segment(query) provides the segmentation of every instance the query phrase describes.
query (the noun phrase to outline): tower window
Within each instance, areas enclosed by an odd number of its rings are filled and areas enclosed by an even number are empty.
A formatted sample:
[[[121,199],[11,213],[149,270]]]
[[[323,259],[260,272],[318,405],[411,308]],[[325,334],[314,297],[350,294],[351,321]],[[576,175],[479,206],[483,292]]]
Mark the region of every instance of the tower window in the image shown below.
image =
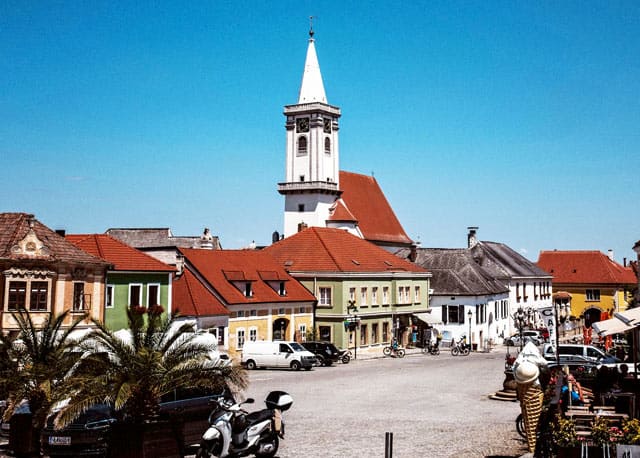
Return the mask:
[[[306,154],[307,152],[307,146],[308,144],[306,136],[302,135],[303,136],[298,137],[298,144],[297,153],[300,154]]]
[[[300,212],[304,212],[305,210],[305,205],[303,204],[298,204],[298,211]]]
[[[299,177],[299,181],[302,182],[306,181],[305,180],[305,176],[304,175],[300,175]]]
[[[331,152],[331,142],[330,138],[326,137],[324,141],[324,149],[325,153],[330,154]]]

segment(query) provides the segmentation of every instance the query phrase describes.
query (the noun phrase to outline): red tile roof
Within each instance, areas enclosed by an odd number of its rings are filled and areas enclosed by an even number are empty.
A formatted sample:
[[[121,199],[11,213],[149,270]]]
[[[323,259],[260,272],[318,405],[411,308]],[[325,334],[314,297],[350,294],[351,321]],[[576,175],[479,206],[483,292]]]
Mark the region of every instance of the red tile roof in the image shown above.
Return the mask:
[[[407,235],[374,177],[344,171],[340,171],[340,187],[343,192],[342,197],[346,207],[358,222],[359,228],[367,240],[374,242],[381,242],[398,243],[410,245],[412,241]]]
[[[196,278],[194,274],[187,269],[185,269],[182,275],[175,277],[172,284],[173,304],[173,308],[183,316],[206,316],[229,315],[230,313],[219,299]]]
[[[550,273],[553,277],[553,282],[559,284],[610,284],[614,285],[625,284],[637,284],[638,281],[633,269],[621,265],[612,260],[606,255],[599,251],[541,251],[537,265],[544,270]]]
[[[346,272],[366,272],[373,273],[399,271],[422,273],[429,272],[415,264],[400,258],[377,246],[372,243],[355,236],[344,230],[331,228],[311,227],[279,241],[263,250],[270,255],[289,271]]]
[[[315,297],[301,284],[292,277],[270,256],[262,250],[215,250],[193,249],[180,249],[187,262],[199,272],[228,305],[236,304],[281,303],[307,301],[315,302]],[[275,272],[280,280],[286,282],[286,295],[282,296],[265,279],[260,276],[260,272]],[[248,297],[232,283],[234,281],[251,281],[252,285],[253,297]],[[231,280],[226,276],[231,274]]]
[[[106,260],[115,266],[112,270],[121,271],[173,272],[176,269],[106,234],[69,234],[65,236],[67,240],[88,253]]]
[[[330,210],[329,221],[340,221],[357,222],[357,220],[353,214],[349,211],[346,205],[342,199],[338,199],[333,205]]]
[[[39,240],[43,243],[47,250],[47,255],[36,256],[38,260],[48,262],[65,262],[108,266],[107,262],[84,251],[68,241],[63,237],[40,222],[32,214],[22,213],[0,213],[0,260],[5,259],[10,260],[31,259],[31,256],[13,253],[13,247],[25,238],[28,233],[32,229]]]

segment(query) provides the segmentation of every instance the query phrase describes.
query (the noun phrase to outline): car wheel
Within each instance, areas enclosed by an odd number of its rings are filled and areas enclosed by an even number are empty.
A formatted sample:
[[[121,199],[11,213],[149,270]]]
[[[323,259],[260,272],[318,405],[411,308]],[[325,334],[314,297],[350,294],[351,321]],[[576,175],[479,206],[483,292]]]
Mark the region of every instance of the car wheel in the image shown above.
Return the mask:
[[[504,343],[508,346],[514,346],[514,341],[511,339],[509,339]]]
[[[246,362],[246,366],[248,370],[252,370],[256,369],[256,365],[255,361],[251,360],[249,360]]]
[[[342,356],[342,363],[344,364],[348,364],[350,361],[350,357],[349,355],[346,355]]]
[[[292,369],[298,371],[301,369],[301,365],[300,362],[297,361],[293,361],[290,366],[291,368]]]
[[[316,364],[319,366],[323,366],[327,363],[326,362],[323,356],[319,355],[316,355]]]

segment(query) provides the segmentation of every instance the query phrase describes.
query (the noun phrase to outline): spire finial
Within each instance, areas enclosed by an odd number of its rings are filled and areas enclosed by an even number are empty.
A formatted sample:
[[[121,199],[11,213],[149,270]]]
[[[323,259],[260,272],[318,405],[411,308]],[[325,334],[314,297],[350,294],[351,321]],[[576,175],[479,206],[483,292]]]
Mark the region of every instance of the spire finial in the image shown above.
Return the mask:
[[[314,33],[313,28],[313,22],[314,16],[309,16],[310,22],[310,29],[309,34],[310,38],[313,38]]]

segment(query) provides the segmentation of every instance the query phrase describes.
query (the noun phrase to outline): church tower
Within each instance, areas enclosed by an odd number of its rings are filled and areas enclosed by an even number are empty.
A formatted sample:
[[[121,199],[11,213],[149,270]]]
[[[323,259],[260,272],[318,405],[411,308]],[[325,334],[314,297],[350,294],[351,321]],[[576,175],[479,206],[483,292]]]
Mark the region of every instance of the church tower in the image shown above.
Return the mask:
[[[328,104],[315,48],[314,32],[311,28],[303,75],[297,104],[284,106],[284,113],[286,120],[286,180],[278,185],[278,192],[285,196],[284,236],[288,237],[306,226],[325,227],[329,218],[332,207],[341,194],[339,186],[339,161],[338,120],[341,115],[339,108]]]

